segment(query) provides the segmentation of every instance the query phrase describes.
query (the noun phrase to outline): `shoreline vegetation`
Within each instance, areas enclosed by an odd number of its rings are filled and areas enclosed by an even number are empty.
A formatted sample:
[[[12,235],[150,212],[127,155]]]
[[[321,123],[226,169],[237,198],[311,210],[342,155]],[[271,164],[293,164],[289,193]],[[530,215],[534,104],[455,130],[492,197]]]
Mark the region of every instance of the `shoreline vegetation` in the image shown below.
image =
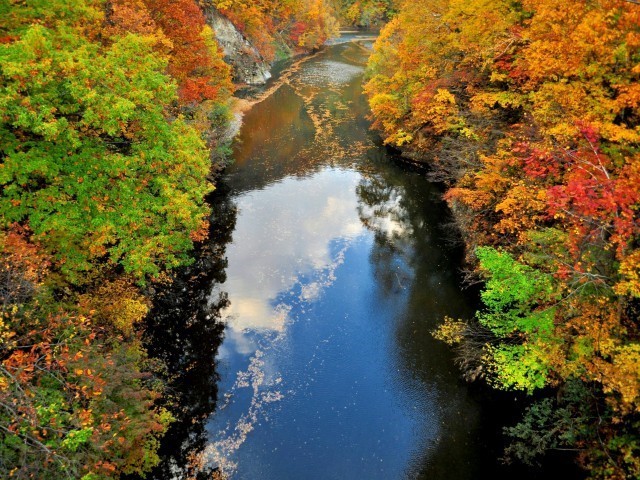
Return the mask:
[[[154,293],[177,280],[175,272],[194,263],[194,248],[211,235],[210,219],[215,177],[225,167],[242,113],[286,82],[286,74],[253,100],[235,98],[234,71],[207,20],[211,11],[229,20],[265,63],[302,54],[292,68],[302,64],[343,26],[383,26],[369,63],[366,87],[375,124],[387,143],[415,162],[427,165],[432,178],[448,187],[446,197],[466,243],[469,282],[483,283],[482,307],[472,319],[445,319],[435,335],[455,347],[464,376],[528,398],[520,424],[507,426],[507,458],[533,464],[547,452],[572,451],[591,479],[640,479],[640,191],[640,7],[634,1],[614,0],[431,1],[389,0],[132,0],[0,0],[0,474],[3,478],[100,479],[143,476],[158,465],[161,440],[176,417],[167,383],[173,374],[166,363],[149,355],[143,343],[143,322],[159,302]]]
[[[445,319],[435,336],[455,347],[463,374],[469,380],[481,379],[497,390],[520,392],[528,399],[519,424],[504,426],[510,442],[505,458],[532,464],[549,452],[572,452],[590,479],[640,479],[640,243],[640,191],[640,7],[633,2],[613,0],[555,2],[546,0],[482,1],[437,0],[432,2],[399,1],[396,15],[383,29],[370,59],[365,88],[377,127],[388,145],[401,150],[411,162],[427,165],[430,177],[448,187],[445,196],[463,236],[467,251],[468,282],[483,284],[481,307],[472,319]]]
[[[212,0],[115,0],[0,1],[0,301],[0,475],[4,478],[95,479],[143,476],[159,463],[159,442],[174,419],[166,380],[172,374],[159,359],[150,358],[142,343],[142,323],[153,306],[154,291],[172,282],[174,269],[191,264],[193,247],[208,236],[210,208],[204,200],[213,189],[216,165],[225,162],[229,152],[233,68],[227,64],[204,13],[215,10],[229,19],[268,62],[274,60],[278,46],[295,55],[318,49],[338,28],[334,9],[325,0],[263,2]]]

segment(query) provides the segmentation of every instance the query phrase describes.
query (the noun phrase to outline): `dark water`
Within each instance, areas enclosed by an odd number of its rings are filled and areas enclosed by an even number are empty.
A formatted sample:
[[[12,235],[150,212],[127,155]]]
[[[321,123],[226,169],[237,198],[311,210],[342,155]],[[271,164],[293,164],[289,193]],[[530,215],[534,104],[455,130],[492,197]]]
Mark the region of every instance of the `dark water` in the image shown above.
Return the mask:
[[[201,452],[193,464],[218,467],[232,479],[256,480],[317,479],[439,479],[512,478],[512,473],[497,465],[493,423],[500,415],[460,380],[449,349],[430,334],[445,316],[470,317],[469,293],[460,290],[458,274],[460,252],[451,246],[445,226],[450,220],[439,189],[418,173],[399,167],[369,131],[368,112],[361,86],[369,41],[337,43],[304,64],[278,91],[247,113],[235,153],[235,165],[228,170],[214,199],[212,242],[156,311],[151,330],[162,332],[151,344],[163,346],[150,353],[162,357],[176,375],[171,389],[182,409],[162,451],[165,461],[153,478],[185,478],[191,452]]]

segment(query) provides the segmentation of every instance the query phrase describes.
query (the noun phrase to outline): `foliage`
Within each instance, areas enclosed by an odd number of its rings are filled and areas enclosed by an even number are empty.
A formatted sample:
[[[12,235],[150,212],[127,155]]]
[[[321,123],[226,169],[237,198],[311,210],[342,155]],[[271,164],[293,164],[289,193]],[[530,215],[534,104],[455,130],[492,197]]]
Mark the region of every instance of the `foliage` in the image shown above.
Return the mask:
[[[157,404],[164,388],[155,374],[162,365],[148,358],[140,339],[140,324],[151,304],[139,285],[167,278],[166,271],[189,262],[193,243],[206,238],[208,209],[202,198],[213,188],[207,180],[212,152],[223,148],[231,84],[229,67],[225,64],[199,6],[194,2],[71,0],[11,2],[0,0],[0,457],[0,475],[4,478],[115,478],[123,474],[142,475],[158,463],[158,443],[173,417]]]
[[[336,0],[336,9],[345,23],[361,27],[368,28],[380,26],[392,16],[394,12],[394,0]]]
[[[108,280],[78,296],[78,305],[82,313],[93,318],[94,322],[115,336],[122,336],[126,338],[133,338],[136,325],[144,319],[149,309],[147,300],[132,283],[122,276],[112,280]]]
[[[0,218],[4,228],[16,222],[27,222],[35,235],[55,257],[61,270],[74,282],[81,282],[80,272],[89,270],[95,262],[107,260],[139,278],[160,273],[160,267],[172,267],[184,262],[191,246],[190,233],[198,228],[205,212],[202,198],[211,187],[203,180],[208,170],[207,151],[198,134],[180,119],[167,123],[164,110],[175,98],[175,87],[162,71],[167,63],[152,51],[149,38],[129,34],[105,47],[64,27],[49,28],[34,24],[26,27],[14,41],[0,46],[1,70],[0,104],[4,113],[0,127],[2,165],[0,179],[3,188],[0,200]]]
[[[47,326],[36,334],[24,334],[11,353],[3,347],[3,360],[0,375],[0,397],[3,407],[0,417],[0,445],[3,460],[1,470],[4,478],[58,478],[79,477],[89,473],[109,477],[116,472],[143,473],[157,463],[157,441],[166,429],[171,418],[166,411],[153,407],[159,393],[148,385],[142,372],[144,358],[139,344],[112,347],[90,337],[90,327],[82,317],[66,318],[62,315],[44,317]],[[29,326],[43,328],[42,323],[30,323],[29,315],[41,315],[43,312],[30,312],[27,316],[8,319],[11,327],[18,321]]]
[[[202,10],[204,4],[195,0],[28,0],[19,2],[0,0],[0,459],[0,475],[4,478],[116,478],[123,474],[142,475],[158,464],[158,444],[173,417],[158,404],[164,389],[156,374],[163,365],[148,358],[141,341],[140,325],[152,304],[140,286],[167,280],[169,270],[189,263],[193,243],[205,240],[209,230],[204,196],[214,188],[208,181],[212,160],[222,165],[229,152],[231,73]],[[262,2],[226,1],[213,2],[239,25],[269,60],[275,46],[295,43],[300,50],[315,50],[337,31],[332,10],[324,0],[270,0]]]
[[[295,51],[301,52],[314,50],[320,48],[326,40],[337,35],[337,21],[332,7],[328,0],[306,0],[302,1],[286,0],[262,0],[258,2],[251,0],[211,0],[212,4],[224,15],[228,18],[248,37],[259,52],[267,61],[271,61],[275,58],[278,48],[283,45],[293,47]]]
[[[94,474],[105,478],[117,472],[144,473],[158,461],[155,455],[158,438],[166,429],[171,419],[167,412],[153,406],[160,393],[160,387],[150,374],[150,365],[137,339],[119,340],[94,322],[93,315],[100,316],[95,309],[85,316],[55,301],[48,286],[49,262],[40,245],[32,243],[24,229],[15,229],[0,237],[3,304],[1,322],[3,334],[0,341],[0,449],[1,453],[0,474],[5,478],[66,478]]]
[[[588,426],[584,421],[588,416],[590,412],[585,412],[590,408],[591,404],[588,391],[581,382],[571,381],[564,387],[560,398],[544,398],[535,402],[527,408],[520,423],[512,427],[505,428],[505,433],[514,440],[505,452],[508,460],[516,458],[527,464],[532,464],[538,461],[541,455],[551,449],[566,448],[576,444],[577,439],[588,434]],[[586,410],[577,413],[575,409]],[[576,418],[582,421],[576,423]]]
[[[383,29],[370,60],[366,87],[375,123],[388,144],[410,150],[433,166],[434,177],[447,183],[449,189],[445,196],[457,217],[468,246],[468,259],[486,280],[482,308],[471,321],[444,324],[438,335],[447,341],[456,340],[468,378],[487,377],[496,387],[533,391],[554,386],[560,392],[583,390],[589,393],[557,404],[551,399],[532,407],[515,436],[521,457],[561,446],[580,450],[580,460],[596,478],[638,478],[637,424],[640,410],[639,305],[639,241],[640,97],[640,9],[630,1],[612,0],[554,2],[550,0],[488,1],[439,0],[432,2],[400,2],[398,15]]]
[[[160,27],[170,42],[168,73],[179,82],[179,96],[182,103],[189,104],[201,102],[205,100],[226,101],[233,90],[230,78],[230,67],[223,61],[221,53],[214,38],[214,34],[210,27],[206,25],[203,13],[199,6],[192,0],[167,1],[163,0],[144,0],[144,5],[153,21]]]
[[[477,313],[477,320],[495,335],[498,341],[487,347],[488,361],[499,386],[516,388],[531,391],[546,385],[549,367],[545,351],[553,326],[554,310],[545,307],[553,290],[550,278],[527,266],[517,263],[508,253],[501,253],[490,247],[484,247],[477,250],[481,271],[487,271],[488,279],[481,297],[487,309]]]

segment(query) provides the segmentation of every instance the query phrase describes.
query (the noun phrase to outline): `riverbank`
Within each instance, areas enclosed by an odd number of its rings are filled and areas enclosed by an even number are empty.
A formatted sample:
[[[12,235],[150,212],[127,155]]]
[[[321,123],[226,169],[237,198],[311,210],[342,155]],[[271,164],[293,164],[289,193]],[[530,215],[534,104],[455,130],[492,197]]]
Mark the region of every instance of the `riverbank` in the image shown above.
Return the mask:
[[[230,125],[228,137],[234,138],[239,134],[242,127],[242,119],[246,112],[272,95],[285,84],[288,82],[292,75],[298,71],[302,65],[322,52],[322,47],[315,52],[307,54],[291,59],[291,65],[283,69],[280,74],[272,78],[274,80],[265,82],[264,88],[257,88],[254,86],[253,92],[246,96],[240,97],[235,96],[232,100],[231,110],[233,117]]]
[[[172,282],[175,271],[191,263],[194,244],[203,241],[209,227],[205,198],[211,191],[211,160],[221,158],[229,140],[224,133],[232,76],[201,7],[213,4],[191,0],[130,2],[81,0],[72,3],[54,0],[45,6],[15,3],[0,6],[0,93],[4,110],[0,124],[0,328],[0,476],[10,478],[118,478],[125,475],[143,475],[159,463],[158,444],[174,419],[165,406],[172,404],[173,392],[165,387],[172,374],[144,349],[142,325],[158,290]],[[304,4],[291,4],[284,10],[276,0],[251,17],[251,24],[236,21],[258,40],[263,57],[271,47],[266,35],[277,31],[281,41],[310,50],[324,41],[329,13],[321,1],[312,16]],[[265,30],[251,31],[257,22],[263,22]],[[173,343],[180,343],[178,328]]]
[[[482,305],[471,318],[447,319],[437,336],[456,347],[462,371],[469,378],[483,378],[496,388],[525,393],[521,423],[507,430],[512,442],[505,452],[513,459],[529,462],[552,451],[571,451],[594,479],[636,478],[640,473],[640,442],[637,413],[640,395],[637,268],[640,196],[636,188],[640,162],[635,146],[638,142],[638,103],[629,104],[627,91],[636,90],[639,43],[629,46],[625,59],[609,61],[638,25],[638,9],[625,2],[597,1],[586,8],[579,2],[556,3],[543,1],[514,6],[506,2],[475,6],[473,16],[454,2],[444,3],[441,10],[420,2],[407,2],[383,32],[370,61],[367,90],[375,121],[386,142],[431,165],[431,177],[447,184],[446,197],[465,240],[471,281],[483,281]],[[574,34],[584,28],[600,33],[591,41],[583,42]],[[450,28],[442,29],[442,18],[446,18]]]
[[[284,68],[278,65],[272,65],[271,68],[277,70],[274,76],[270,75],[265,81],[263,86],[253,85],[247,94],[240,97],[236,96],[232,99],[231,111],[233,116],[227,137],[233,138],[238,135],[242,127],[242,119],[245,113],[255,106],[270,97],[284,85],[288,83],[292,76],[299,71],[303,64],[311,60],[322,53],[326,45],[319,48],[314,52],[299,55],[288,60],[281,60],[280,63],[288,65]],[[377,33],[369,30],[353,30],[341,29],[339,37],[332,41],[338,42],[341,35],[349,35],[354,37],[349,41],[359,42],[376,40]],[[333,43],[328,41],[327,46]]]

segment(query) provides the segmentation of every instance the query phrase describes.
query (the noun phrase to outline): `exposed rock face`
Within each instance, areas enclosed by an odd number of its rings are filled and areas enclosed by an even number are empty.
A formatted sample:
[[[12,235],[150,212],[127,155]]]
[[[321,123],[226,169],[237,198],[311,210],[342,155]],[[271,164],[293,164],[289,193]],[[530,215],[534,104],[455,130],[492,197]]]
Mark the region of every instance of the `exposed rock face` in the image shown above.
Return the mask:
[[[224,52],[225,61],[233,67],[233,74],[235,83],[244,83],[252,85],[264,84],[271,77],[270,66],[264,59],[257,50],[242,34],[229,19],[223,16],[212,6],[208,6],[204,10],[207,21],[214,31],[217,39]]]

